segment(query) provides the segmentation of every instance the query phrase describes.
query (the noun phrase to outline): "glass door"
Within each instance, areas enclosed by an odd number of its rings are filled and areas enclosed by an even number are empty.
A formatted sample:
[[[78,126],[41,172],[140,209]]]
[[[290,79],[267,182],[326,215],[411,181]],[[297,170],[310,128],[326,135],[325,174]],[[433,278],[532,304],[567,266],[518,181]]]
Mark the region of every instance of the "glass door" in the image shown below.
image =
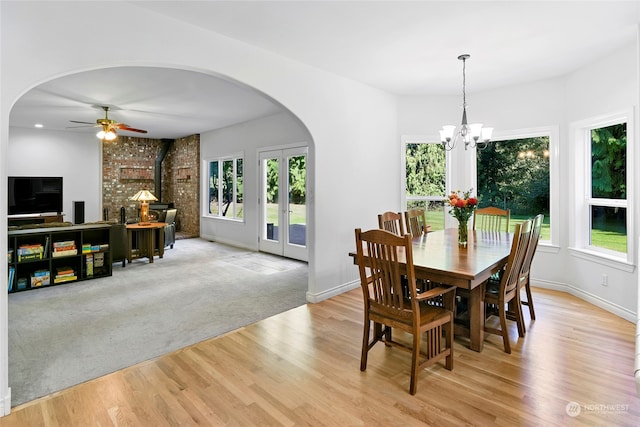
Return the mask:
[[[307,234],[307,205],[306,201],[307,189],[306,169],[307,151],[306,147],[281,150],[267,151],[260,153],[260,163],[261,195],[259,203],[260,209],[260,250],[291,258],[308,261]]]

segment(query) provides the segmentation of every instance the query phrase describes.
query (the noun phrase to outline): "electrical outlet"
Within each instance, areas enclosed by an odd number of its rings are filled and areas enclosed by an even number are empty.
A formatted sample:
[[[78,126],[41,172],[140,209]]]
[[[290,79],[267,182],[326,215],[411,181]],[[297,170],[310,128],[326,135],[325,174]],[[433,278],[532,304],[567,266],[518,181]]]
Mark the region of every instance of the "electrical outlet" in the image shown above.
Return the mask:
[[[606,274],[602,274],[602,286],[608,286],[608,275]]]

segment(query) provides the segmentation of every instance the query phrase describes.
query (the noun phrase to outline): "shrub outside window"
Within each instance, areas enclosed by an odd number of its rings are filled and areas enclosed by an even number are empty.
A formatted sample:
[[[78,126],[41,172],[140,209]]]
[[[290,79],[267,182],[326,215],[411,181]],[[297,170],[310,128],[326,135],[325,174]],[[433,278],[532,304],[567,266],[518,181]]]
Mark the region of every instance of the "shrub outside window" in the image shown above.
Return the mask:
[[[209,194],[208,215],[211,216],[232,219],[243,219],[243,159],[238,157],[208,161],[208,167],[209,172],[208,181]]]

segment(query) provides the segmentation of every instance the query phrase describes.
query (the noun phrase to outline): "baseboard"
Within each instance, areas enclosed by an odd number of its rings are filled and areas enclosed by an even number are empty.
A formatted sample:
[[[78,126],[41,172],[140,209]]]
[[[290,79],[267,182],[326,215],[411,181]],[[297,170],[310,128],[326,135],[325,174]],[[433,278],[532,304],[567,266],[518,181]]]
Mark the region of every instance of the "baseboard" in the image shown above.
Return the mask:
[[[9,386],[7,389],[7,394],[1,399],[0,400],[0,416],[5,416],[10,414],[11,408],[11,389]]]
[[[358,288],[360,285],[360,280],[358,279],[327,290],[319,293],[313,293],[307,292],[306,297],[307,301],[311,303],[317,303],[322,301],[333,297],[348,291]]]
[[[604,299],[596,295],[584,291],[571,285],[536,279],[532,278],[531,282],[532,286],[564,292],[568,293],[616,315],[626,320],[635,324],[638,321],[637,314],[625,308]]]
[[[214,242],[224,244],[242,249],[253,251],[258,251],[258,248],[236,241],[232,239],[228,239],[212,236],[205,235],[201,235],[200,238]]]

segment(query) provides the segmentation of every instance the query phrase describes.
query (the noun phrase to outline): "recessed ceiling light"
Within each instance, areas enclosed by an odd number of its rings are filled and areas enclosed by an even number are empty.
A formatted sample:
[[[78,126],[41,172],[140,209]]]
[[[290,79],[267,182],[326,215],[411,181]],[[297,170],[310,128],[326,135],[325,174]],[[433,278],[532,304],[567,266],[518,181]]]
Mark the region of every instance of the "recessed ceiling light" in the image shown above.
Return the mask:
[[[44,127],[43,124],[38,123],[34,125],[36,128],[42,128]]]

